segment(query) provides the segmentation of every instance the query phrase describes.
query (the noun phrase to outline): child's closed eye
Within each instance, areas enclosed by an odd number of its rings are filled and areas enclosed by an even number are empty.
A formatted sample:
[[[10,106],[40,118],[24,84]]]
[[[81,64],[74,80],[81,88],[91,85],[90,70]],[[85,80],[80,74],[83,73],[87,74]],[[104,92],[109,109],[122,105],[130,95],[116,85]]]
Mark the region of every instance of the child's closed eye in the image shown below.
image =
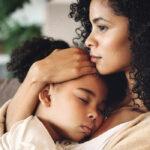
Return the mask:
[[[80,97],[79,98],[79,99],[82,103],[87,104],[89,103],[88,99]]]

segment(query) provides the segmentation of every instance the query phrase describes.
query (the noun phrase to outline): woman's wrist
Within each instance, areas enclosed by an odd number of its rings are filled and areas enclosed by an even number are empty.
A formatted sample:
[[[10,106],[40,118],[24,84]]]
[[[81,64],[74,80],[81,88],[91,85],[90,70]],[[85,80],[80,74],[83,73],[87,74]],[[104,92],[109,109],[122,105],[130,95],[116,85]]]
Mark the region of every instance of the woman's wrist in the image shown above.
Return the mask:
[[[42,88],[49,83],[54,83],[52,82],[53,72],[54,72],[55,75],[55,72],[53,71],[54,69],[54,67],[55,69],[54,64],[51,59],[47,59],[49,60],[47,61],[46,57],[45,59],[37,61],[38,62],[33,63],[28,72],[25,79],[26,82],[32,85],[36,85]]]
[[[29,70],[24,81],[27,85],[33,86],[37,85],[37,87],[43,88],[46,84],[46,82],[42,73],[42,69],[40,63],[37,62],[33,64]]]

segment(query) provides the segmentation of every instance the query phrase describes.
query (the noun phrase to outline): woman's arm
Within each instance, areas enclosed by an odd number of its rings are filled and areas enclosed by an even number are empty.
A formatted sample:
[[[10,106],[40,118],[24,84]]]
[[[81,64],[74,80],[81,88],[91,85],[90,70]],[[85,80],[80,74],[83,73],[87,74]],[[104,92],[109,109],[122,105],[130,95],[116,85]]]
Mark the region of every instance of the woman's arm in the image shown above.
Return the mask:
[[[35,83],[31,80],[27,78],[25,80],[20,86],[17,92],[13,98],[12,98],[7,110],[6,121],[6,129],[7,131],[10,130],[11,126],[16,122],[20,120],[24,119],[31,115],[35,109],[38,102],[38,94],[42,86],[42,84],[35,82]]]
[[[9,130],[12,125],[17,121],[24,119],[32,114],[35,109],[38,102],[38,94],[45,85],[49,83],[55,83],[64,82],[64,81],[79,77],[83,75],[88,74],[95,73],[96,71],[95,67],[93,65],[89,60],[89,58],[88,54],[81,50],[76,48],[67,48],[69,49],[61,50],[62,51],[56,50],[51,54],[45,58],[41,60],[34,63],[29,70],[29,71],[25,79],[12,99],[7,110],[6,125],[7,130]]]

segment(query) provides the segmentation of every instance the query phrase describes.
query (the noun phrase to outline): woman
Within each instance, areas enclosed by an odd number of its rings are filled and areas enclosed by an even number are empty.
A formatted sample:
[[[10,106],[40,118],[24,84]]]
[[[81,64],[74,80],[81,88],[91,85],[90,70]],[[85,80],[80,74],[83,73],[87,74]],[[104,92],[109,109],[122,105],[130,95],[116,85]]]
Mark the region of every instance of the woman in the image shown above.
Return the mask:
[[[150,146],[148,141],[150,130],[148,126],[150,121],[149,113],[147,114],[140,115],[143,110],[141,107],[136,107],[135,100],[142,102],[149,111],[150,107],[150,65],[149,61],[150,54],[149,50],[150,46],[149,42],[150,38],[150,11],[149,13],[150,5],[148,0],[106,0],[108,1],[100,0],[78,0],[76,4],[72,4],[71,7],[72,12],[70,13],[71,17],[75,19],[75,21],[80,21],[82,25],[81,34],[79,34],[79,38],[81,38],[83,43],[85,40],[86,46],[90,48],[90,58],[85,52],[75,48],[67,49],[60,52],[57,49],[53,54],[42,60],[37,62],[31,67],[25,80],[13,98],[8,108],[7,115],[7,122],[8,128],[21,116],[27,117],[31,114],[36,106],[36,99],[38,91],[48,83],[53,83],[65,81],[86,74],[94,73],[96,71],[93,64],[95,64],[97,69],[101,74],[105,75],[120,71],[124,71],[128,80],[129,88],[125,102],[125,104],[108,118],[104,124],[103,128],[98,131],[97,135],[102,133],[119,124],[125,122],[135,119],[130,125],[131,127],[127,132],[123,132],[121,137],[114,140],[106,149],[138,149],[137,147],[141,146],[140,149],[150,149]],[[22,114],[15,114],[14,112],[13,105],[20,108],[20,99],[24,102]],[[30,107],[30,111],[27,112],[25,108]]]

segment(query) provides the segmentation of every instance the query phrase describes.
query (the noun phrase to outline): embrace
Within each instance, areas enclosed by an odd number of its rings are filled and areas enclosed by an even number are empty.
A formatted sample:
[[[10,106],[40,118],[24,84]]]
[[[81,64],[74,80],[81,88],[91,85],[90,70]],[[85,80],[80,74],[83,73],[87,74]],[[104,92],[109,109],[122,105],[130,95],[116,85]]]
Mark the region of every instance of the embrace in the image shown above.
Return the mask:
[[[65,42],[61,40],[55,40],[51,38],[41,37],[26,42],[12,52],[11,59],[8,65],[8,69],[21,82],[20,86],[12,99],[2,106],[0,113],[0,129],[1,133],[0,144],[0,149],[5,150],[28,150],[32,149],[37,150],[106,150],[150,150],[150,144],[149,140],[150,136],[150,72],[150,4],[148,0],[77,0],[77,2],[72,3],[70,7],[70,17],[76,21],[81,22],[81,28],[76,29],[78,37],[73,40],[79,39],[84,48],[82,49],[77,46],[77,48],[71,47]]]

